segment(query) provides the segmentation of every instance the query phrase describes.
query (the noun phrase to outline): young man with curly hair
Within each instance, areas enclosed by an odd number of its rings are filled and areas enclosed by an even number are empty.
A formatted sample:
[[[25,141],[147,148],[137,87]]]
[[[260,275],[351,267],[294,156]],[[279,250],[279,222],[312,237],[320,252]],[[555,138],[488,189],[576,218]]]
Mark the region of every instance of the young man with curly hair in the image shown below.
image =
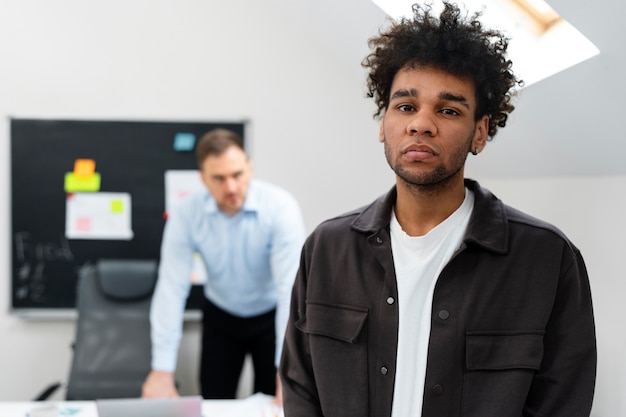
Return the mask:
[[[531,416],[570,417],[589,416],[594,390],[596,366],[595,330],[588,276],[579,250],[555,227],[507,206],[475,181],[463,177],[467,154],[478,155],[507,120],[517,79],[506,56],[508,41],[500,32],[483,28],[478,14],[466,15],[454,4],[444,1],[443,11],[436,17],[428,6],[413,5],[413,18],[403,19],[369,41],[373,51],[362,63],[369,71],[369,95],[376,101],[386,159],[396,175],[396,186],[371,204],[321,223],[305,242],[293,294],[280,370],[286,417],[342,416],[507,417]]]

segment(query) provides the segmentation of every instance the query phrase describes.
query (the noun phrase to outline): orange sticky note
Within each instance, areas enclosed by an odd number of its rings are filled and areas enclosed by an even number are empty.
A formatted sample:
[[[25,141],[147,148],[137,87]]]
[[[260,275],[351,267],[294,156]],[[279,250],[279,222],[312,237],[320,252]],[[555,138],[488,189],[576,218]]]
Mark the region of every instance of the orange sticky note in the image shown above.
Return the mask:
[[[87,178],[93,176],[95,169],[95,161],[92,159],[76,159],[74,166],[74,175],[81,178]]]

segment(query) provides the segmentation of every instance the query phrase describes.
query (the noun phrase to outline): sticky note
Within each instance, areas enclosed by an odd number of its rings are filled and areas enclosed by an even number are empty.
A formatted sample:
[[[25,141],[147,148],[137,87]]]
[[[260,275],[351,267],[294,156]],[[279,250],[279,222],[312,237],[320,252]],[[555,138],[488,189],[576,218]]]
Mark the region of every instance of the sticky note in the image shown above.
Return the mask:
[[[192,151],[194,148],[196,139],[194,133],[181,133],[183,132],[175,134],[174,143],[173,145],[175,151]]]
[[[91,228],[91,222],[90,218],[82,217],[80,217],[76,219],[76,229],[85,232],[89,231]]]
[[[74,165],[74,175],[81,178],[87,178],[93,176],[95,172],[95,161],[92,159],[76,159]]]
[[[100,190],[100,173],[95,173],[91,176],[86,178],[75,175],[76,174],[72,172],[67,172],[65,176],[64,188],[66,193],[83,192],[96,192]]]
[[[124,210],[123,201],[119,200],[112,200],[111,203],[111,212],[114,213],[123,213]]]

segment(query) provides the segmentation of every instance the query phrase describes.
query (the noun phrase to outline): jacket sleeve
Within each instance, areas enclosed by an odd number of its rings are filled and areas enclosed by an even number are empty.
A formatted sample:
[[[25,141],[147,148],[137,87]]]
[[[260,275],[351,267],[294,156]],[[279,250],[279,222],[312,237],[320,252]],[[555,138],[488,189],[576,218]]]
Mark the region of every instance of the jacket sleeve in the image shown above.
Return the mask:
[[[552,313],[548,322],[544,339],[544,355],[541,367],[533,379],[524,409],[523,417],[541,416],[562,417],[589,417],[591,409],[595,384],[597,359],[595,330],[590,287],[585,264],[578,250],[572,249],[573,256],[564,256],[563,268]]]
[[[310,417],[323,416],[315,383],[315,378],[312,367],[308,338],[306,334],[297,328],[296,324],[304,317],[306,308],[307,275],[305,257],[303,252],[293,289],[289,315],[279,370],[283,392],[283,404],[285,417]]]
[[[272,237],[270,262],[273,278],[277,290],[276,325],[276,344],[275,365],[278,366],[282,349],[286,325],[289,313],[290,296],[298,266],[299,257],[305,237],[305,224],[298,203],[293,197],[284,201],[279,211],[280,215],[276,216]]]

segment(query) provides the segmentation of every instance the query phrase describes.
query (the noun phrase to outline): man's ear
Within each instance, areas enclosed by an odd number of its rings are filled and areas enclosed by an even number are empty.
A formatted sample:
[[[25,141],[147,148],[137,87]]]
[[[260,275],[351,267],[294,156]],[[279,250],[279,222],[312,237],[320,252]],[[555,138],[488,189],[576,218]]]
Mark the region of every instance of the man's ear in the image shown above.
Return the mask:
[[[489,116],[485,115],[476,122],[475,130],[474,135],[472,142],[472,146],[470,151],[475,151],[479,153],[483,150],[486,145],[487,140],[488,136],[489,126]]]
[[[209,187],[208,178],[204,175],[204,171],[201,169],[198,170],[198,171],[200,178],[202,182],[207,188]]]
[[[381,120],[379,127],[379,141],[380,143],[384,143],[385,139],[384,130],[384,120]]]

